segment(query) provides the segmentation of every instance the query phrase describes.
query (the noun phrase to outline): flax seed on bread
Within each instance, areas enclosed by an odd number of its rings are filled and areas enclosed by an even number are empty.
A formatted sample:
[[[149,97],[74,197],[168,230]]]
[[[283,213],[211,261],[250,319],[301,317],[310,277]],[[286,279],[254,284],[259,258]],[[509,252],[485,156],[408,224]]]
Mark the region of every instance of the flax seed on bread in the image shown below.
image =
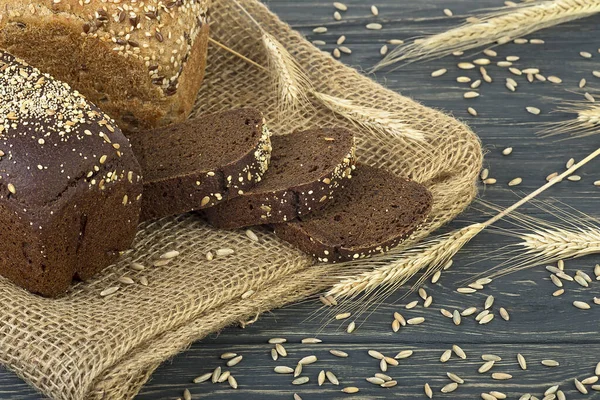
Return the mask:
[[[262,180],[253,188],[236,198],[206,210],[205,214],[211,224],[216,227],[230,229],[262,224],[280,223],[307,215],[326,206],[349,179],[352,174],[355,156],[354,135],[348,130],[337,128],[333,129],[313,129],[282,136],[273,136],[271,163]]]
[[[126,0],[113,1],[99,0],[0,0],[0,47],[72,86],[114,118],[124,131],[143,130],[184,120],[189,115],[204,75],[209,27],[208,20],[209,0],[184,0],[148,1]]]
[[[353,173],[352,178],[343,190],[336,194],[334,201],[323,210],[288,223],[275,225],[275,232],[278,236],[317,258],[322,262],[337,262],[358,259],[385,252],[403,242],[426,218],[432,208],[432,196],[426,188],[418,183],[400,178],[385,170],[364,165],[358,165]]]
[[[207,208],[241,195],[258,183],[268,167],[271,153],[270,134],[261,112],[251,108],[246,108],[216,113],[149,131],[136,133],[129,136],[134,152],[140,163],[144,177],[144,192],[142,208],[142,220],[148,220]]]
[[[142,190],[141,172],[127,139],[111,119],[70,87],[2,51],[0,55],[0,175],[0,274],[29,291],[47,296],[56,296],[65,292],[73,279],[87,279],[116,260],[120,252],[129,248],[136,233],[140,210]]]

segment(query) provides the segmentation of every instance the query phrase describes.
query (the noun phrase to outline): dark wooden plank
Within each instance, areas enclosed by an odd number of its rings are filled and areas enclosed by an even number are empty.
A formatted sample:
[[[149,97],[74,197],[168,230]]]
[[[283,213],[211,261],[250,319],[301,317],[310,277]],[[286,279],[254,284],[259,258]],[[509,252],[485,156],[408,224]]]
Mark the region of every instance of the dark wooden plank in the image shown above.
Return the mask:
[[[344,383],[359,386],[363,392],[351,398],[422,398],[422,383],[428,379],[437,392],[435,398],[472,399],[485,390],[501,390],[513,398],[530,390],[540,396],[544,388],[553,384],[563,383],[569,399],[585,398],[573,390],[572,377],[583,378],[593,373],[593,366],[599,361],[598,310],[578,311],[570,304],[574,300],[588,300],[600,294],[597,281],[588,290],[568,283],[566,296],[554,298],[550,295],[555,289],[542,266],[495,280],[483,293],[460,295],[454,289],[496,264],[486,258],[486,252],[516,242],[511,238],[487,233],[477,238],[456,259],[456,263],[437,286],[425,285],[435,301],[429,309],[402,310],[402,305],[418,297],[415,293],[403,300],[404,290],[398,292],[359,319],[360,326],[352,336],[344,332],[346,322],[326,325],[328,311],[316,312],[318,305],[308,302],[273,311],[245,329],[233,327],[193,345],[188,351],[160,367],[138,398],[143,399],[177,398],[186,387],[191,388],[196,398],[217,399],[270,399],[291,398],[295,390],[306,399],[338,399],[347,397],[331,386],[319,388],[312,382],[301,387],[292,387],[289,377],[274,375],[273,365],[290,365],[313,349],[322,361],[307,368],[312,381],[320,369],[332,369]],[[443,109],[468,123],[480,136],[487,151],[485,163],[499,183],[481,190],[482,199],[505,206],[544,183],[545,175],[563,168],[569,157],[582,158],[599,145],[597,137],[563,141],[535,136],[540,123],[565,119],[565,114],[549,112],[562,101],[582,98],[577,82],[584,76],[591,88],[598,88],[598,80],[591,75],[593,69],[599,70],[600,20],[599,16],[569,23],[530,35],[547,41],[544,45],[505,45],[496,48],[500,59],[508,55],[520,55],[519,67],[540,67],[545,75],[558,75],[564,80],[563,85],[536,82],[531,84],[520,78],[517,93],[510,93],[504,86],[505,77],[514,77],[504,69],[494,66],[488,68],[495,82],[481,85],[481,98],[469,101],[461,98],[466,86],[457,84],[455,78],[460,75],[477,76],[474,72],[457,70],[453,65],[478,53],[473,51],[460,58],[450,57],[376,73],[371,76],[388,87],[430,106]],[[342,61],[361,70],[367,70],[380,60],[379,49],[389,38],[406,38],[441,31],[459,23],[475,9],[501,6],[500,0],[379,0],[380,18],[371,17],[368,3],[358,0],[344,1],[351,7],[342,21],[333,21],[331,1],[272,0],[267,3],[280,16],[311,39],[326,40],[323,50],[331,51],[337,38],[343,33],[353,53],[342,57]],[[600,161],[582,168],[582,182],[564,182],[541,197],[547,200],[554,198],[597,217],[599,190],[591,184],[600,177]],[[363,379],[377,371],[377,363],[365,354],[372,347],[393,354],[403,348],[415,348],[415,356],[389,373],[401,379],[398,388],[384,390],[370,385]],[[496,296],[495,308],[505,306],[511,313],[510,323],[497,318],[486,326],[477,325],[471,317],[457,327],[439,313],[439,308],[462,309],[472,305],[481,308],[487,294]],[[244,362],[233,369],[241,387],[236,392],[221,385],[191,385],[192,378],[221,364],[217,356],[226,351],[236,351],[245,356]],[[510,371],[515,377],[509,382],[494,382],[476,373],[480,353],[497,353],[504,358],[497,371]],[[11,373],[0,371],[0,399],[35,399],[40,397]],[[288,346],[291,359],[275,363],[270,359],[267,338],[281,335],[296,343]],[[399,310],[406,316],[425,316],[424,325],[404,328],[395,335],[390,328],[393,312]],[[439,364],[439,354],[454,343],[459,343],[469,354],[468,360]],[[456,392],[444,396],[438,389],[448,381],[444,376],[445,371],[455,372],[468,382]],[[473,207],[446,229],[484,219],[479,207]],[[571,273],[580,268],[589,273],[600,257],[590,257],[566,263]],[[326,344],[313,346],[299,346],[299,339],[317,334]],[[326,353],[328,348],[338,348],[352,353],[348,360],[335,359]],[[517,369],[515,355],[521,351],[531,363],[528,372]],[[562,364],[552,370],[538,364],[542,358],[555,358]],[[368,32],[363,26],[370,21],[383,22],[384,30]],[[450,73],[433,80],[429,73],[439,68],[448,68]],[[523,177],[523,185],[510,189],[505,183],[517,176]],[[523,109],[530,105],[542,108],[542,116],[532,116]],[[528,214],[548,218],[539,209],[529,206],[524,209]],[[321,35],[312,34],[312,27],[328,26],[328,33]],[[593,60],[585,60],[577,54],[584,50],[594,53]],[[515,149],[510,157],[501,156],[501,150],[509,145]],[[476,107],[480,115],[474,118],[465,111],[468,106]],[[441,13],[444,8],[451,8],[456,16],[449,18]]]

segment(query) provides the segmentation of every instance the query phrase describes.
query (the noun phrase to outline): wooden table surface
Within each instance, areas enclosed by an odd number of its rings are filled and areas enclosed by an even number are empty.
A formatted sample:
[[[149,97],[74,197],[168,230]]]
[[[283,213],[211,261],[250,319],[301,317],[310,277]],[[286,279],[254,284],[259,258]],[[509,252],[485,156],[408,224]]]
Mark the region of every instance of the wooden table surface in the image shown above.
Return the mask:
[[[554,287],[542,265],[497,279],[483,291],[463,296],[454,290],[469,279],[498,264],[486,253],[517,241],[513,237],[485,232],[464,249],[437,285],[424,285],[434,299],[432,307],[407,310],[402,306],[418,297],[416,293],[403,300],[404,288],[373,309],[352,335],[345,332],[346,322],[325,324],[325,315],[316,313],[320,305],[310,301],[273,311],[246,328],[232,327],[195,344],[186,352],[161,366],[137,398],[145,400],[179,398],[187,387],[196,399],[292,399],[295,392],[305,399],[422,399],[424,383],[429,382],[437,399],[478,399],[481,392],[495,390],[506,393],[509,399],[517,399],[526,392],[541,398],[548,386],[560,384],[568,399],[600,398],[600,391],[584,395],[576,390],[572,378],[583,379],[594,374],[594,367],[600,360],[600,305],[584,312],[572,306],[574,300],[589,301],[600,292],[600,282],[593,282],[588,289],[567,281],[565,295],[552,298]],[[600,136],[560,141],[556,138],[541,138],[535,134],[541,123],[564,120],[568,115],[550,112],[563,100],[582,100],[584,91],[600,87],[598,78],[593,77],[592,70],[600,70],[600,15],[541,31],[528,37],[544,39],[546,44],[508,44],[496,48],[499,60],[509,55],[520,55],[519,68],[538,67],[545,76],[556,75],[563,79],[561,86],[545,82],[530,83],[494,65],[488,68],[495,82],[480,87],[481,97],[469,101],[462,98],[468,86],[455,82],[458,75],[478,76],[474,71],[459,71],[456,66],[459,58],[453,56],[375,74],[374,80],[432,107],[443,109],[469,124],[480,136],[487,152],[484,163],[498,183],[481,189],[480,198],[507,207],[523,195],[542,185],[550,172],[562,171],[568,158],[581,159],[599,146]],[[351,55],[342,55],[342,61],[359,69],[368,69],[380,59],[379,48],[390,38],[404,39],[453,27],[478,9],[502,6],[500,0],[379,0],[380,17],[371,16],[370,3],[359,0],[345,0],[349,8],[341,21],[334,21],[331,1],[269,0],[270,8],[311,40],[326,40],[325,50],[332,51],[337,38],[344,33]],[[546,202],[573,207],[598,218],[600,188],[592,184],[600,178],[600,159],[581,169],[581,182],[563,182],[540,197]],[[487,294],[496,296],[495,313],[503,305],[512,317],[507,323],[497,316],[489,325],[478,325],[471,316],[458,327],[439,313],[440,308],[461,310],[474,305],[481,310]],[[404,349],[414,350],[414,355],[387,372],[398,381],[398,386],[386,390],[364,381],[379,370],[379,362],[366,354],[372,348],[392,356]],[[244,361],[231,369],[240,385],[236,392],[226,384],[191,384],[193,378],[224,364],[218,356],[226,351],[244,355]],[[0,370],[0,399],[37,399],[41,397],[9,371]],[[313,354],[319,357],[319,362],[304,369],[311,382],[302,386],[291,386],[292,377],[273,373],[275,365],[293,366],[301,357]],[[426,323],[391,332],[392,313],[398,309],[405,317],[424,316]],[[273,362],[267,340],[272,337],[287,337],[288,358]],[[593,276],[593,265],[600,262],[600,255],[566,262],[566,270],[572,274],[579,268]],[[485,219],[480,207],[473,207],[448,227],[453,228]],[[494,353],[503,358],[485,375],[477,372],[483,353]],[[445,365],[439,361],[440,355],[454,344],[460,345],[469,357],[462,361],[454,356]],[[445,372],[458,374],[466,381],[454,393],[440,394],[441,387],[451,382]],[[317,385],[317,374],[323,369],[335,372],[342,386]],[[509,381],[492,381],[491,372],[506,372],[515,376]],[[508,76],[520,82],[515,94],[508,91],[503,83]],[[300,339],[317,335],[324,343],[316,345],[300,345]],[[552,217],[530,205],[524,209],[525,213],[547,219]],[[328,349],[340,349],[351,354],[347,360],[331,356]],[[358,386],[362,392],[350,396],[339,391],[344,386]],[[526,371],[517,366],[516,353],[522,353],[529,363]],[[381,31],[366,31],[365,24],[376,21],[384,25]],[[434,80],[429,74],[440,68],[448,68],[448,74]],[[556,359],[561,365],[552,368],[541,365],[543,359]],[[539,117],[525,112],[526,105],[541,108]],[[524,178],[520,186],[509,188],[507,182],[516,177]],[[312,34],[315,26],[328,26],[327,34]],[[474,118],[465,111],[469,105],[477,109],[479,116]],[[465,61],[482,56],[473,50],[463,57]],[[511,156],[503,156],[500,151],[508,146],[515,148]],[[586,90],[578,89],[580,78],[588,79]],[[580,51],[593,53],[593,59],[581,58]],[[443,8],[453,9],[454,17],[444,15]]]

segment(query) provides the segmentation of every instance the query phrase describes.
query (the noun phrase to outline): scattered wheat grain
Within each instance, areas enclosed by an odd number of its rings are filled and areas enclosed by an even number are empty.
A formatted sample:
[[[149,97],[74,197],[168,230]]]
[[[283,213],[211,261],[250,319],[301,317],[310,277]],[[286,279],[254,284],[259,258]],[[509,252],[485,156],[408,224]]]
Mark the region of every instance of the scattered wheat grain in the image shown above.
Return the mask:
[[[386,382],[383,379],[375,377],[368,377],[370,378],[366,378],[366,379],[368,382],[378,386]]]
[[[213,373],[211,372],[212,373],[207,373],[202,375],[195,378],[192,382],[196,384],[201,383],[207,381],[212,377]]]
[[[424,392],[426,396],[430,399],[434,398],[433,397],[433,392],[429,384],[427,383],[425,383],[424,386]]]
[[[498,356],[493,354],[484,354],[480,357],[485,361],[493,361],[498,362],[502,360],[501,357]]]
[[[478,372],[481,373],[485,373],[489,371],[494,366],[495,362],[496,361],[487,361],[479,367]]]
[[[520,72],[522,71],[516,68],[512,67],[508,69],[510,70],[509,71],[513,74],[517,76],[520,76],[524,73]]]
[[[450,359],[452,352],[451,350],[445,350],[442,354],[440,358],[440,362],[444,363],[448,361]]]
[[[100,296],[105,297],[111,295],[115,293],[120,289],[118,286],[113,286],[115,287],[111,287],[107,288],[100,292]]]
[[[558,78],[560,77],[553,76],[549,76],[548,75],[547,80],[553,83],[558,84],[562,83],[562,79]]]
[[[301,343],[306,344],[315,344],[322,343],[322,340],[317,338],[306,338],[302,339]]]
[[[475,318],[475,320],[479,322],[480,321],[485,317],[490,314],[490,311],[488,310],[484,310],[478,314]]]
[[[479,321],[479,323],[480,325],[487,324],[493,320],[494,319],[494,315],[493,314],[489,314],[485,316]]]
[[[583,394],[588,394],[588,390],[587,389],[579,380],[575,378],[574,381],[574,383],[578,391]]]
[[[461,62],[457,64],[458,68],[464,70],[470,70],[475,68],[476,67],[473,63],[467,62]]]
[[[329,371],[328,370],[325,374],[326,376],[328,381],[334,385],[339,385],[339,381],[335,374],[333,372]]]
[[[463,349],[457,345],[453,345],[452,348],[453,352],[460,358],[462,359],[466,359],[467,357],[467,356]]]
[[[348,7],[343,3],[339,2],[334,2],[333,5],[335,8],[341,11],[347,11]]]
[[[546,359],[541,361],[541,364],[548,367],[555,367],[559,366],[559,362],[558,362],[555,360],[550,359]]]
[[[441,392],[444,393],[450,393],[454,391],[458,388],[458,384],[455,382],[451,382],[453,383],[450,383],[441,388]]]
[[[431,75],[433,77],[438,77],[444,75],[446,72],[447,74],[447,69],[443,68],[432,72]]]
[[[448,378],[455,382],[459,384],[464,384],[464,380],[454,373],[450,372],[448,372],[445,374],[449,377]]]
[[[293,380],[292,383],[294,385],[299,385],[306,384],[308,381],[309,383],[310,378],[306,376],[302,376],[304,377],[299,377]]]
[[[468,316],[470,316],[477,312],[477,308],[475,307],[469,307],[461,312],[461,315],[465,317]]]
[[[351,313],[347,312],[345,313],[341,313],[336,315],[335,318],[337,320],[341,320],[349,318],[351,315]]]

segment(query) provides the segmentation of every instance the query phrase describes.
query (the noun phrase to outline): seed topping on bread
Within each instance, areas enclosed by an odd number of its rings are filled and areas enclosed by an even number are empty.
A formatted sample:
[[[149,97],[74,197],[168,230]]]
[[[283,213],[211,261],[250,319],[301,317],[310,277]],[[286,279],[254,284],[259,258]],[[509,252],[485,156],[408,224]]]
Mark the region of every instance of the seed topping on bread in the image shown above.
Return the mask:
[[[108,116],[86,102],[85,98],[66,84],[56,81],[8,53],[0,51],[0,199],[18,194],[28,188],[19,186],[33,176],[38,182],[48,181],[48,186],[60,180],[70,182],[84,177],[90,189],[96,186],[102,190],[111,183],[126,179],[139,181],[142,177],[123,167],[127,164],[118,160],[124,155],[121,150],[123,146],[129,147],[129,143],[121,136],[117,138],[114,133],[118,128]],[[57,193],[43,192],[33,196],[28,196],[27,201],[49,202]],[[61,160],[46,155],[50,153],[63,154],[68,147],[69,156]],[[10,163],[12,171],[19,171],[19,176],[10,173],[4,163]],[[85,175],[80,177],[82,167],[86,168]],[[95,148],[99,151],[85,151],[89,148]],[[24,146],[29,150],[24,153]]]
[[[208,23],[209,13],[209,0],[170,0],[162,1],[152,0],[148,1],[128,0],[77,0],[51,0],[51,10],[56,13],[63,12],[81,15],[84,21],[81,26],[81,34],[85,36],[89,35],[108,43],[114,51],[127,57],[136,58],[143,61],[148,69],[152,82],[163,89],[164,94],[168,96],[173,95],[177,90],[178,79],[189,56],[193,45],[202,26]],[[6,10],[9,18],[18,20],[25,11],[33,15],[44,13],[48,0],[38,1],[23,9],[17,5]],[[181,35],[174,35],[170,29],[163,29],[168,23],[173,24],[190,28]],[[166,47],[157,49],[156,43],[164,43]]]

